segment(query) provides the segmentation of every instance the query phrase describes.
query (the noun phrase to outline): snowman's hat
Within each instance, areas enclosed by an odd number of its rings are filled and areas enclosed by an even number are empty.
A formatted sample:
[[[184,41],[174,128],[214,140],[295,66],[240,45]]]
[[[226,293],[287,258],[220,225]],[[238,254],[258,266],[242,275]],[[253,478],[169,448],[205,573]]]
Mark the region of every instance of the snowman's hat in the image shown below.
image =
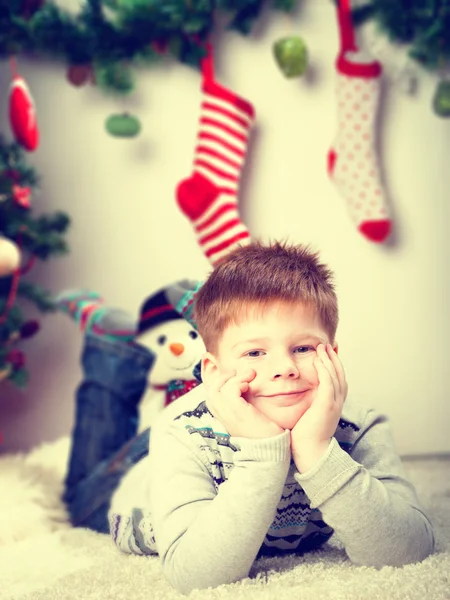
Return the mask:
[[[147,331],[153,327],[162,323],[176,319],[182,319],[183,317],[180,313],[175,310],[168,298],[165,290],[163,289],[148,297],[141,306],[139,321],[137,335],[140,335]]]

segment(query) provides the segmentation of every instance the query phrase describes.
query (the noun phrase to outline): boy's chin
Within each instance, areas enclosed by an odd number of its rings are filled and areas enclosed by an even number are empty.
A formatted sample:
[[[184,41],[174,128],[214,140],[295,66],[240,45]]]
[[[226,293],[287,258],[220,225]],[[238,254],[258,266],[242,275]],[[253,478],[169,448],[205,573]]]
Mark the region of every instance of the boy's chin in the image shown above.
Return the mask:
[[[287,429],[292,430],[301,418],[306,411],[308,407],[297,405],[290,407],[277,407],[275,410],[267,411],[266,416],[273,422],[280,427],[285,430]]]

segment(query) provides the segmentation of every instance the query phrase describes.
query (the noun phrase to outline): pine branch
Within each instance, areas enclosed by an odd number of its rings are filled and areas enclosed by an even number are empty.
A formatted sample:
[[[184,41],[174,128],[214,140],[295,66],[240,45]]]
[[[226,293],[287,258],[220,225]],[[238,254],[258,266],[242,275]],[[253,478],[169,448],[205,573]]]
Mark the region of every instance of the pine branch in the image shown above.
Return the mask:
[[[269,3],[259,0],[138,0],[123,2],[112,0],[85,0],[79,13],[74,15],[48,1],[27,20],[21,13],[21,3],[7,3],[0,11],[0,57],[6,58],[13,54],[27,53],[60,58],[70,65],[93,65],[96,72],[100,74],[101,86],[106,89],[128,94],[132,87],[131,74],[127,84],[111,74],[113,63],[129,63],[138,64],[161,61],[160,53],[153,48],[154,44],[165,43],[171,56],[181,62],[198,68],[205,53],[204,44],[213,31],[217,14],[221,13],[229,18],[229,27],[246,36],[250,33],[255,22],[264,12],[266,5],[275,10],[292,11],[299,0],[273,0]]]
[[[49,291],[43,289],[39,286],[35,284],[21,280],[19,283],[18,292],[19,296],[26,299],[35,304],[37,308],[43,312],[48,312],[56,310],[56,306],[53,297]]]
[[[57,212],[34,217],[31,209],[20,206],[16,198],[17,188],[29,187],[33,189],[39,180],[34,170],[25,163],[25,151],[17,144],[8,144],[0,135],[0,234],[9,238],[17,243],[23,256],[23,264],[28,264],[28,257],[44,260],[67,252],[68,248],[65,235],[70,224],[69,218],[65,213]],[[2,319],[0,326],[0,381],[7,380],[19,387],[25,386],[28,380],[28,373],[25,367],[25,356],[23,352],[14,347],[24,339],[35,333],[38,327],[33,321],[26,320],[17,299],[25,299],[33,303],[41,311],[55,310],[54,300],[50,293],[37,284],[26,281],[25,273],[20,276],[17,291],[13,285],[15,280],[13,276],[0,278],[0,315]],[[0,7],[0,25],[2,12]]]

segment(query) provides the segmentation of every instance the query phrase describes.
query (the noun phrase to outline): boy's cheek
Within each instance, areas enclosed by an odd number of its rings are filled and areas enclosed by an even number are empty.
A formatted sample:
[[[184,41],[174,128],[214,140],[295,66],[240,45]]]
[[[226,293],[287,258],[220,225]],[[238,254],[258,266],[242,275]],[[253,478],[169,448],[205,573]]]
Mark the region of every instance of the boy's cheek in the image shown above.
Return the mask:
[[[310,384],[314,386],[318,386],[319,383],[318,374],[313,362],[315,357],[314,357],[307,366],[308,367],[304,369],[303,374],[306,380],[307,379],[310,383]]]
[[[242,397],[248,402],[252,400],[255,394],[255,390],[251,383],[250,385],[249,383],[249,387],[247,391],[243,393],[242,392]]]
[[[249,388],[246,393],[245,391],[242,395],[243,398],[248,402],[254,405],[258,403],[258,400],[257,395],[259,391],[257,387],[254,384],[254,380],[253,382],[249,384]]]

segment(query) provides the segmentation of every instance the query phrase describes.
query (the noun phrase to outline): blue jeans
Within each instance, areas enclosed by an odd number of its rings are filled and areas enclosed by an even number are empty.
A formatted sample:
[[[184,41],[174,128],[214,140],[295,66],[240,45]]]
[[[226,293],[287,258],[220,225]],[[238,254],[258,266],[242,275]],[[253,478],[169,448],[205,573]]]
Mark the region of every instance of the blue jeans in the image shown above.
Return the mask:
[[[83,379],[76,392],[76,410],[71,452],[63,497],[73,525],[92,529],[102,533],[109,533],[107,516],[112,496],[124,475],[140,460],[148,454],[150,429],[138,434],[138,406],[146,387],[148,374],[154,359],[153,355],[143,347],[130,343],[109,340],[92,334],[86,334],[82,354]]]

